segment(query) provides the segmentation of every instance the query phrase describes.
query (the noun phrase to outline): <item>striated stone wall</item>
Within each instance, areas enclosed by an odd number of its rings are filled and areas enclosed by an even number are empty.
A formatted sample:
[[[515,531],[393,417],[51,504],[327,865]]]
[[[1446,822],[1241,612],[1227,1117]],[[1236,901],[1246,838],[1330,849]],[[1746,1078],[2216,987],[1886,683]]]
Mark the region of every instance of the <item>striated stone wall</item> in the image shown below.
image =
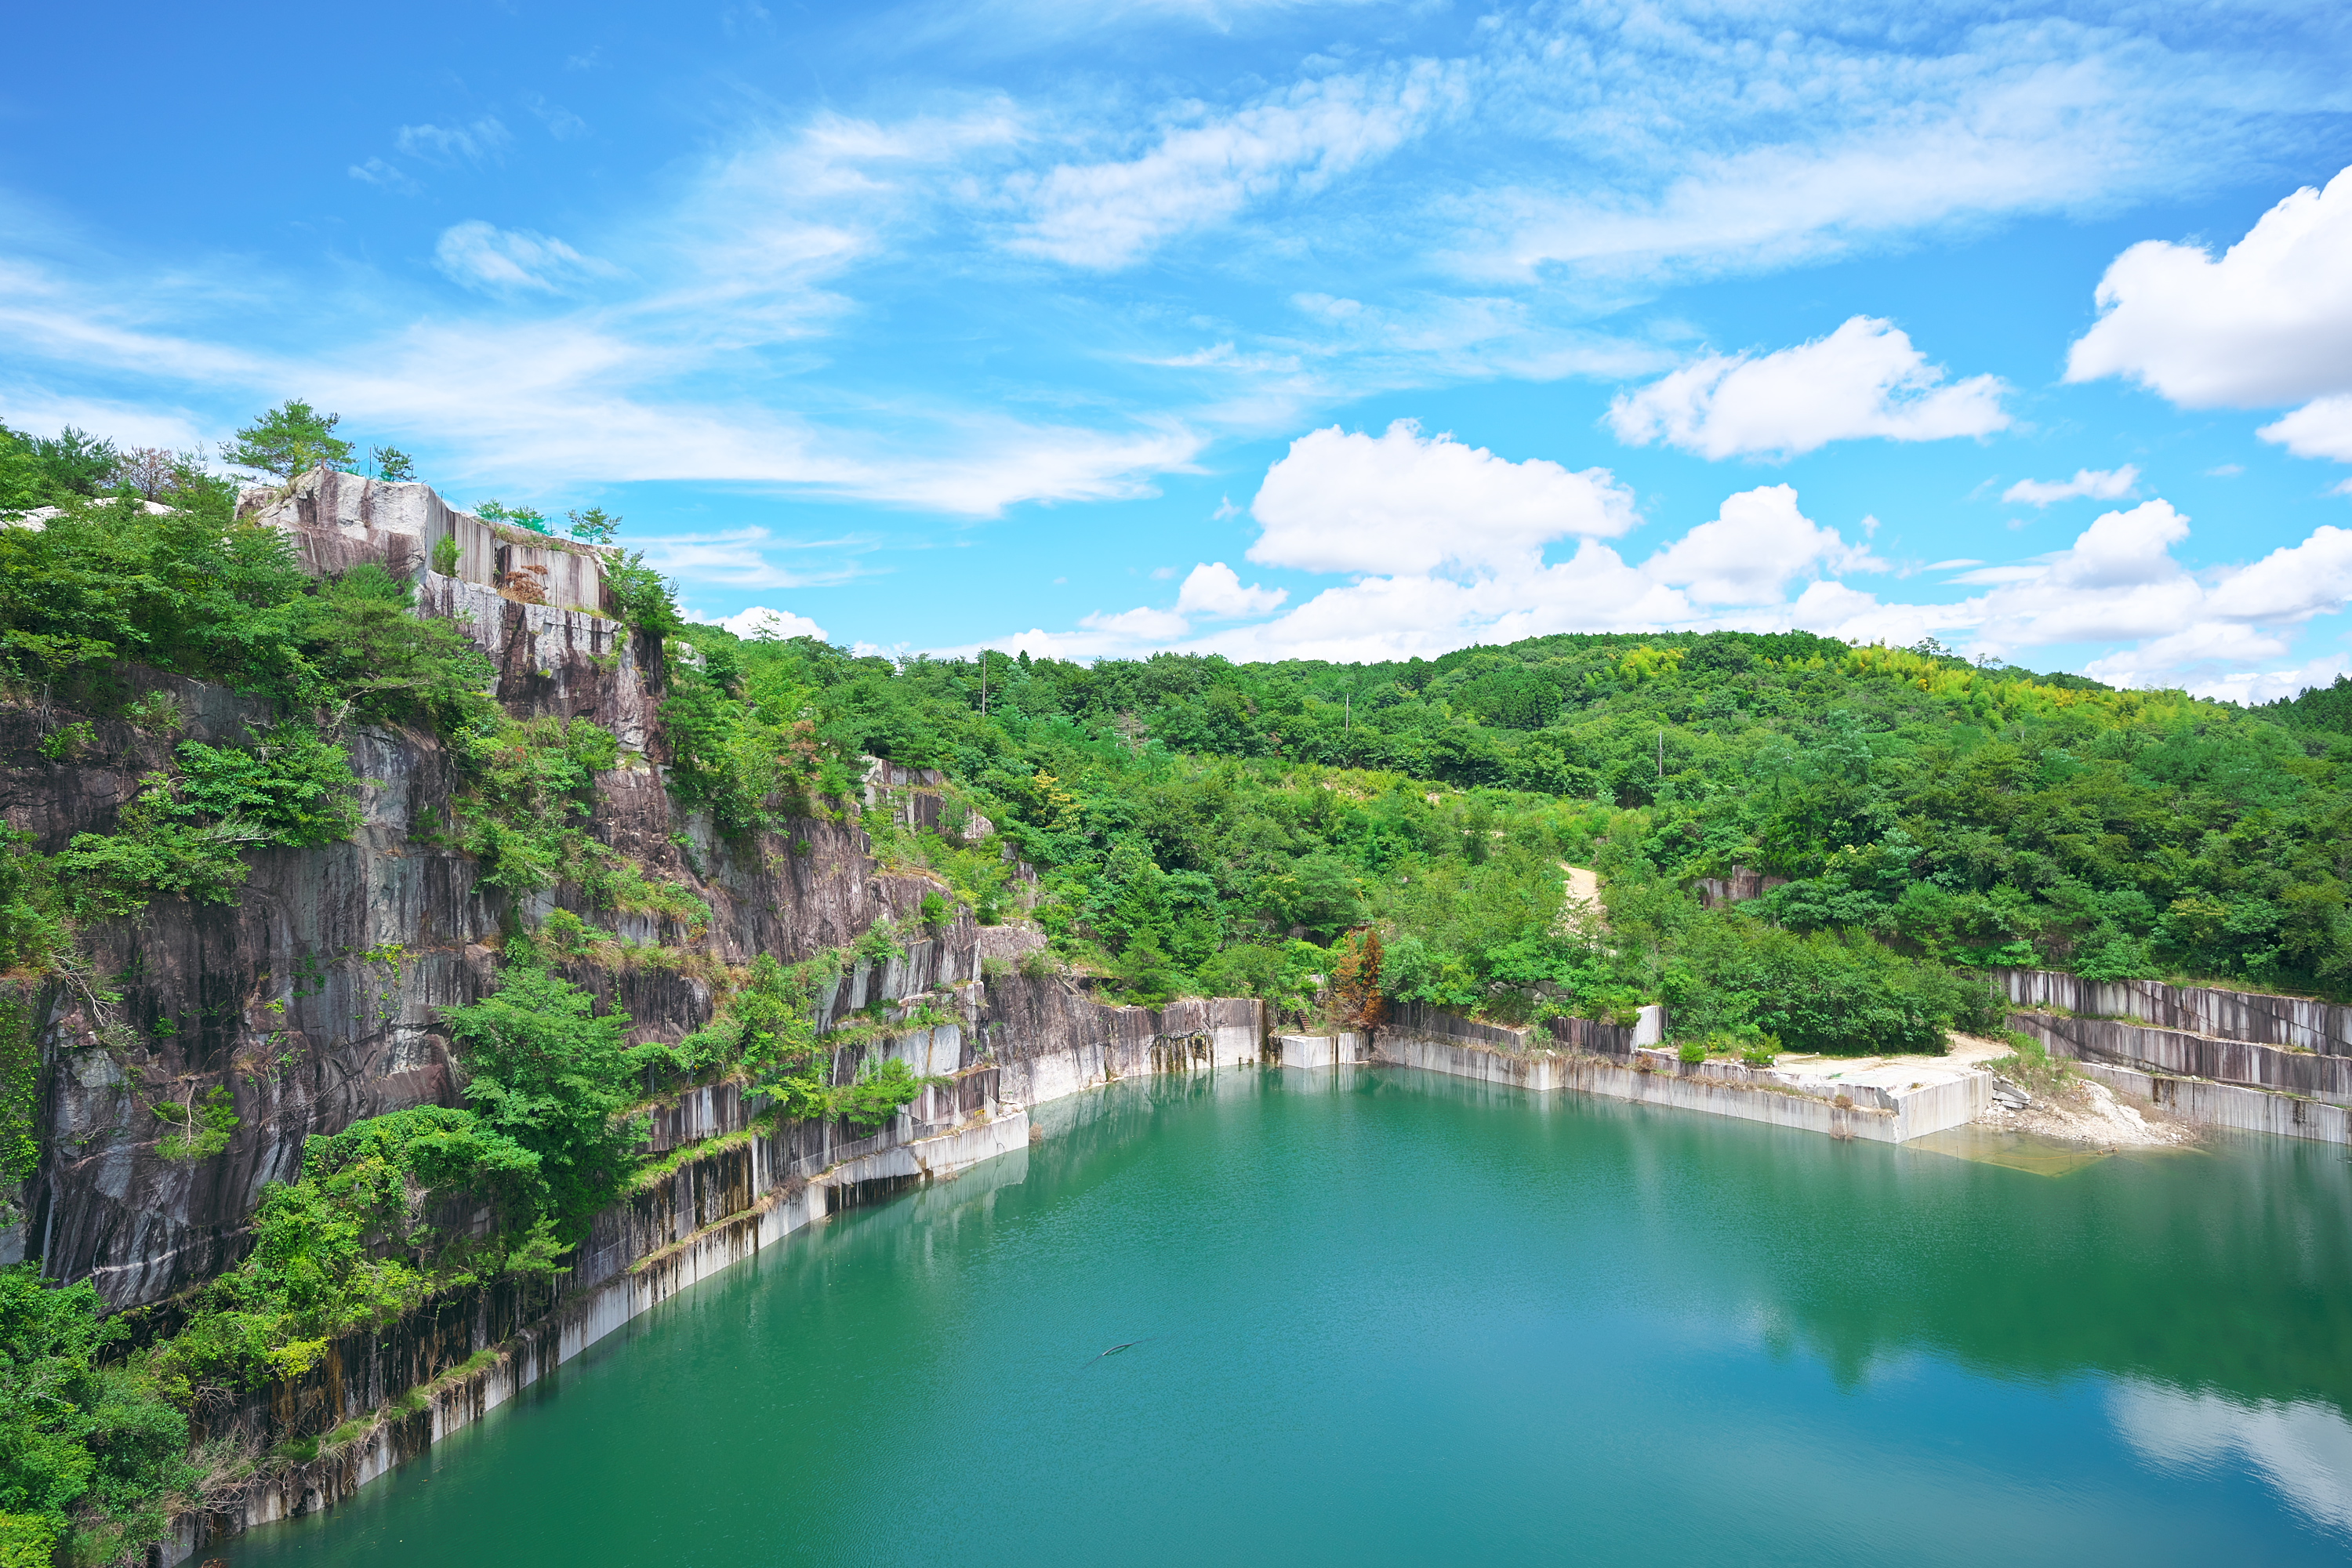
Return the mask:
[[[2181,987],[2157,981],[2094,982],[2063,973],[2030,969],[2011,969],[1990,972],[2013,1005],[2028,1009],[2063,1008],[2082,1016],[2116,1020],[2205,1037],[2305,1050],[2318,1055],[2352,1057],[2352,1006],[2307,998],[2204,987]]]

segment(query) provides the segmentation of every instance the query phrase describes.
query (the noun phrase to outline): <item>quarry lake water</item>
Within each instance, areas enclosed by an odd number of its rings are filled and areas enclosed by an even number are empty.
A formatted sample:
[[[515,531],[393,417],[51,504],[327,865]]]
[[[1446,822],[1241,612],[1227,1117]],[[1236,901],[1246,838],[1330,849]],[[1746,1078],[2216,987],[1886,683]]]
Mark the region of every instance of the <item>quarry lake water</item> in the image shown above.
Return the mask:
[[[1538,1098],[1396,1069],[1134,1081],[1039,1109],[1045,1141],[950,1182],[839,1216],[674,1300],[331,1514],[263,1530],[213,1552],[236,1568],[389,1565],[1362,1563],[2341,1563],[2352,1542],[2352,1173],[2344,1148],[2242,1137],[2194,1152],[2116,1157],[2041,1171],[1568,1096]]]

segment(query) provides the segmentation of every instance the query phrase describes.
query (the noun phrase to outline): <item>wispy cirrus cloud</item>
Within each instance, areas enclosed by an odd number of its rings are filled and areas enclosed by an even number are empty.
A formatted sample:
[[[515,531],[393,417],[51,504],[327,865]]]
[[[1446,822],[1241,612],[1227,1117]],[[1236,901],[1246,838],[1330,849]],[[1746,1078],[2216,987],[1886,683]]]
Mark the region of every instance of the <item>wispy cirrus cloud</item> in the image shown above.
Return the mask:
[[[505,125],[493,115],[482,115],[467,122],[444,125],[430,122],[400,126],[394,133],[394,147],[404,154],[443,165],[495,163],[503,160],[514,139]]]
[[[347,171],[349,177],[404,195],[414,195],[421,193],[423,185],[404,171],[379,157],[370,157],[362,163],[351,165]]]
[[[1013,249],[1076,266],[1108,269],[1132,265],[1171,237],[1234,217],[1255,204],[1284,195],[1308,194],[1392,152],[1464,99],[1462,69],[1433,60],[1418,60],[1377,73],[1307,79],[1225,113],[1194,113],[1159,132],[1149,149],[1133,157],[1088,163],[1061,163],[1043,172],[1018,172],[1006,180],[1005,194],[1023,212],[1010,243]]]
[[[529,290],[553,294],[584,279],[617,277],[616,267],[582,254],[563,241],[528,230],[502,230],[482,220],[470,220],[449,226],[441,236],[435,249],[436,266],[446,276],[470,289],[497,293]]]

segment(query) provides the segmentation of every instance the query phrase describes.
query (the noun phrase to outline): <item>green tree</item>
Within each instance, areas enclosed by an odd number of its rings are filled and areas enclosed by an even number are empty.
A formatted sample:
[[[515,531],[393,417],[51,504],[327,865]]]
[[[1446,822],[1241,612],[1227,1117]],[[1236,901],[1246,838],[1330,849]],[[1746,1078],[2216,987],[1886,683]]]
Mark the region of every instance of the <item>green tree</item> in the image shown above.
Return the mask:
[[[568,513],[571,537],[586,542],[602,546],[612,542],[623,520],[619,515],[608,515],[599,507],[591,507],[583,510],[575,509]]]
[[[239,429],[235,441],[221,445],[222,457],[230,464],[272,475],[284,483],[315,468],[347,468],[353,459],[354,445],[333,435],[341,416],[319,414],[305,400],[292,399],[259,416],[252,425]]]
[[[115,480],[121,456],[112,443],[68,425],[58,437],[37,439],[34,445],[53,500],[63,501],[74,496],[94,497],[105,492]]]
[[[578,1236],[597,1209],[612,1199],[631,1163],[643,1121],[622,1115],[632,1100],[633,1059],[625,1039],[629,1016],[617,1011],[596,1016],[592,997],[559,977],[539,969],[518,966],[505,970],[499,990],[479,1002],[446,1012],[467,1078],[464,1091],[485,1128],[537,1156],[557,1222],[565,1236]]]
[[[389,482],[407,482],[415,479],[413,461],[409,455],[394,447],[385,446],[371,447],[370,459],[379,479]]]
[[[160,1536],[168,1521],[165,1500],[192,1484],[186,1419],[163,1398],[143,1361],[107,1363],[121,1331],[100,1317],[103,1304],[87,1281],[61,1288],[41,1279],[34,1265],[0,1269],[0,1515],[10,1518],[8,1546],[42,1533],[21,1521],[40,1521],[51,1540],[66,1539],[75,1561],[103,1562]]]

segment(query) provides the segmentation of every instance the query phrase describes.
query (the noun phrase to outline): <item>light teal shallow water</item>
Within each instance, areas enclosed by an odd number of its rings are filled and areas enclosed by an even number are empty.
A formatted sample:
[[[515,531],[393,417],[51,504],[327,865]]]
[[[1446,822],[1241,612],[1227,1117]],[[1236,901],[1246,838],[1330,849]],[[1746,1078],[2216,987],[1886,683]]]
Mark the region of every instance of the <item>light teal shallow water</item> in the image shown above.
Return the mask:
[[[1356,1069],[1131,1084],[1042,1110],[1049,1141],[946,1184],[837,1219],[680,1297],[331,1515],[258,1531],[219,1553],[235,1568],[584,1564],[1624,1563],[2342,1563],[2352,1542],[2352,1173],[2345,1150],[2248,1138],[2203,1153],[2109,1159],[2056,1178],[1952,1158],[1570,1097],[1536,1098],[1413,1073]]]

